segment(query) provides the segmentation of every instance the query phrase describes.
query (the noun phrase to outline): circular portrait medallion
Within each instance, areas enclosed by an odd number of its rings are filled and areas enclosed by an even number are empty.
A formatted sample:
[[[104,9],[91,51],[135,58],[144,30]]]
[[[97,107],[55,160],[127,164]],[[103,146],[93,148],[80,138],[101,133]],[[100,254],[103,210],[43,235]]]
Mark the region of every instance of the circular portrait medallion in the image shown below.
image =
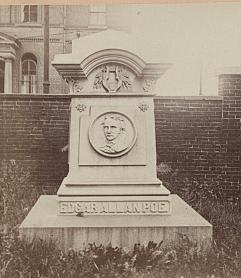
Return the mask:
[[[89,131],[89,139],[92,146],[99,154],[109,157],[118,157],[123,155],[127,153],[134,146],[136,139],[137,134],[136,129],[131,119],[125,115],[121,113],[117,112],[107,112],[100,115],[94,120],[90,126]]]

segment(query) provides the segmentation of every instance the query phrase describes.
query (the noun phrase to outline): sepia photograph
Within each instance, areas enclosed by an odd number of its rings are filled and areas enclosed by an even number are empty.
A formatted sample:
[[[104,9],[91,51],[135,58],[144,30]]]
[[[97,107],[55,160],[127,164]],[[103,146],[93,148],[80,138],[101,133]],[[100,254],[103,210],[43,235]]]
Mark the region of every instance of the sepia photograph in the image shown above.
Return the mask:
[[[113,277],[150,278],[241,278],[241,1],[162,1],[150,3],[133,2],[77,1],[64,2],[59,0],[46,3],[33,1],[24,4],[20,1],[0,3],[0,278],[109,278]]]

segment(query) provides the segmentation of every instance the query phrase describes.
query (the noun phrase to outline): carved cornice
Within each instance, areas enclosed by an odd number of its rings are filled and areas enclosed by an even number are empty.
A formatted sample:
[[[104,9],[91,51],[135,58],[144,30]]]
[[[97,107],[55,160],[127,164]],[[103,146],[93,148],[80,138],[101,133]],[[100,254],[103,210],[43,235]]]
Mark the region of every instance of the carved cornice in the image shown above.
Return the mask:
[[[136,55],[130,52],[124,50],[114,49],[106,49],[96,52],[89,56],[80,63],[80,67],[82,68],[87,77],[91,71],[100,66],[107,63],[118,63],[123,65],[132,70],[137,76],[141,76],[143,70],[146,66],[145,62],[140,58]]]
[[[13,37],[4,33],[0,32],[0,44],[12,46],[14,49],[18,49],[21,45],[20,41]]]
[[[1,49],[0,52],[0,57],[4,59],[3,60],[9,59],[14,60],[16,57],[16,55],[12,53],[8,52],[10,53],[6,52],[6,53],[1,52]]]
[[[69,63],[71,64],[58,64],[52,63],[52,64],[65,81],[67,82],[67,80],[83,78],[87,78],[87,77],[81,68],[79,64]]]
[[[79,78],[86,79],[91,72],[98,67],[107,64],[118,64],[123,66],[129,69],[134,72],[137,77],[142,77],[146,79],[157,79],[172,65],[165,63],[145,63],[141,58],[134,54],[130,52],[124,50],[116,49],[105,49],[92,54],[86,58],[82,61],[78,62],[78,58],[71,55],[72,54],[67,54],[66,59],[64,59],[62,54],[61,60],[55,59],[52,63],[63,79],[70,78]]]
[[[145,77],[149,79],[152,78],[156,79],[160,78],[160,76],[164,74],[167,70],[168,69],[170,68],[172,64],[170,63],[147,63],[145,68],[143,70],[143,77]]]
[[[56,54],[52,63],[64,80],[72,78],[81,80],[85,85],[82,94],[87,90],[95,89],[93,93],[99,92],[99,94],[106,93],[114,93],[124,91],[128,93],[140,90],[142,94],[150,94],[154,89],[156,80],[162,76],[171,65],[166,63],[153,63],[151,57],[147,62],[148,56],[142,56],[138,49],[137,44],[132,37],[122,32],[112,30],[99,33],[73,40],[72,45],[72,53],[68,54]],[[127,75],[122,71],[119,69],[125,69]]]
[[[19,40],[22,42],[42,42],[45,40],[42,38],[30,37],[28,38],[20,38]],[[62,41],[59,39],[53,38],[55,39],[51,38],[50,37],[49,41],[54,43],[55,42],[57,43]]]
[[[16,51],[21,45],[21,43],[15,38],[11,36],[5,34],[1,32],[0,33],[0,56],[5,59],[12,59],[14,60],[16,56]]]

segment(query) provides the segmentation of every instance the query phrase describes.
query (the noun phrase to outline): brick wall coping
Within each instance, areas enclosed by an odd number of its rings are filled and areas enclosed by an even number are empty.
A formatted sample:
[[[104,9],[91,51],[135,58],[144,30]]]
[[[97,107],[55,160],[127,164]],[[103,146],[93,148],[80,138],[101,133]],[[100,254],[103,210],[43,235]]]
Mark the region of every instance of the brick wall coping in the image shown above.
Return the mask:
[[[57,95],[53,94],[46,95],[40,94],[33,95],[25,94],[0,94],[0,99],[30,99],[28,100],[35,99],[70,99],[71,97],[70,95],[56,94]]]
[[[161,99],[165,100],[165,99],[182,100],[205,100],[209,101],[211,100],[222,101],[223,99],[223,97],[221,96],[155,96],[155,99]]]
[[[156,95],[150,94],[146,95],[142,94],[124,94],[124,93],[116,95],[117,94],[102,94],[104,95],[87,93],[85,94],[78,94],[80,95],[72,94],[65,94],[67,95],[59,94],[38,94],[34,95],[24,94],[1,94],[0,97],[5,98],[15,98],[34,99],[66,99],[77,98],[79,97],[84,98],[89,97],[87,98],[94,97],[102,97],[111,96],[109,97],[116,96],[126,96],[131,97],[140,96],[144,97],[145,96],[149,97],[153,97]]]
[[[20,99],[18,98],[27,99],[70,99],[73,97],[86,97],[97,96],[95,95],[73,95],[67,94],[69,95],[57,94],[52,94],[46,95],[40,94],[36,95],[22,94],[0,94],[0,99]],[[157,99],[161,99],[182,100],[199,100],[216,101],[220,101],[224,98],[221,96],[161,96],[147,95],[148,96],[152,97],[154,96],[156,100]],[[129,95],[132,96],[137,96],[136,94],[134,95]],[[123,96],[124,94],[120,95],[118,96]],[[143,96],[143,95],[144,94],[140,95]],[[105,96],[107,95],[102,95]]]
[[[220,76],[227,75],[233,76],[231,75],[241,75],[241,67],[237,66],[227,66],[222,68],[221,67],[218,71],[218,75]]]

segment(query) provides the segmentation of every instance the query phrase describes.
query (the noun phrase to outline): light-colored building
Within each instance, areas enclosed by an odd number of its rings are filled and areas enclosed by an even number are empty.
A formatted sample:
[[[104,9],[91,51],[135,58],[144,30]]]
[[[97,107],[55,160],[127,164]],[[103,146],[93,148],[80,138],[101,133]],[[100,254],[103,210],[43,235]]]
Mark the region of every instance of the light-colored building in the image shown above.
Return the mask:
[[[38,5],[21,5],[9,6],[0,6],[0,93],[43,94],[43,73],[44,51],[44,6]],[[129,29],[130,24],[131,12],[128,6],[124,5],[61,5],[49,6],[49,61],[52,61],[55,54],[71,52],[71,42],[75,37],[83,36],[109,28],[126,31]],[[63,94],[67,93],[67,86],[61,79],[53,67],[50,64],[49,68],[50,94]]]

